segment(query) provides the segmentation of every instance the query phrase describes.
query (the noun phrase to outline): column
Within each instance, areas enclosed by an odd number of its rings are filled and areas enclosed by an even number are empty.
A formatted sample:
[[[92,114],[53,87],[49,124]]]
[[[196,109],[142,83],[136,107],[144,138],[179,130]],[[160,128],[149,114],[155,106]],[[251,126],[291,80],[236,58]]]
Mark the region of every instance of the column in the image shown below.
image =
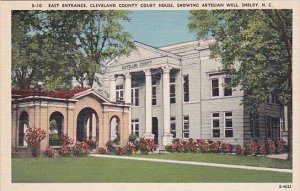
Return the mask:
[[[163,120],[164,118],[163,125],[164,125],[163,144],[164,146],[169,145],[172,143],[172,135],[170,132],[170,73],[171,67],[167,66],[166,66],[164,67],[163,68]]]
[[[115,102],[116,100],[116,79],[114,74],[112,74],[109,76],[110,82],[110,101]]]
[[[150,69],[146,69],[145,71],[144,69],[145,75],[145,99],[145,115],[146,127],[144,136],[145,138],[154,139],[154,135],[152,133],[152,80],[151,71]]]
[[[124,93],[125,99],[125,103],[131,104],[131,75],[130,73],[126,73],[124,74],[125,78],[125,95]],[[129,134],[131,134],[131,108],[130,106],[129,111],[128,122]]]

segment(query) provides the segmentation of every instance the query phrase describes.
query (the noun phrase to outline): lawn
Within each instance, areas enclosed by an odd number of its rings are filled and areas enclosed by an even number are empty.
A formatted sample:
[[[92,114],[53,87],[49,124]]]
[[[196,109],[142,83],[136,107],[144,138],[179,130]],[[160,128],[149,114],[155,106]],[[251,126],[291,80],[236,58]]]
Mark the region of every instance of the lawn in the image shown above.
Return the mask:
[[[184,161],[194,161],[201,162],[214,163],[225,164],[242,165],[260,167],[274,168],[287,169],[292,169],[292,162],[290,161],[278,159],[273,159],[264,157],[250,156],[240,156],[228,154],[212,153],[169,153],[167,154],[137,155],[133,155],[131,156],[138,157],[152,158],[163,159],[168,159]]]
[[[261,182],[267,183],[272,182],[292,182],[292,173],[285,173],[262,171],[213,167],[163,163],[159,163],[146,161],[137,161],[131,160],[91,157],[84,157],[80,158],[57,158],[51,159],[47,158],[31,159],[12,159],[12,183],[79,183],[88,182],[92,183],[113,182],[131,182],[135,183],[144,182],[154,182],[161,183],[165,182],[172,183],[204,183],[217,182],[221,183],[234,182],[242,183]]]

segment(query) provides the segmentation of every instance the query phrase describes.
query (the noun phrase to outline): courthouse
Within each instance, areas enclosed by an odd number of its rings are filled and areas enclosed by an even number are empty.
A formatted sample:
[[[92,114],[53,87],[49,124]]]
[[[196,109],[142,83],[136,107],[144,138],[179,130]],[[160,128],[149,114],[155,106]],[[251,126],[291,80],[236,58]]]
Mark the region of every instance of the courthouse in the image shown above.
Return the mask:
[[[188,138],[213,140],[230,143],[234,145],[243,144],[249,140],[254,139],[260,142],[264,141],[268,138],[275,140],[286,137],[287,132],[287,123],[284,119],[286,115],[284,108],[280,105],[275,97],[271,95],[269,100],[261,107],[257,113],[248,114],[245,107],[241,103],[244,93],[238,86],[234,89],[228,88],[224,85],[230,82],[231,76],[226,74],[222,69],[222,65],[220,61],[210,58],[209,44],[214,43],[214,40],[208,40],[183,43],[159,48],[152,47],[139,42],[135,42],[136,48],[129,56],[122,56],[110,61],[107,65],[107,76],[104,87],[109,94],[111,102],[131,104],[130,113],[130,133],[134,133],[139,137],[154,138],[155,142],[161,145],[166,145],[170,144],[173,138]]]

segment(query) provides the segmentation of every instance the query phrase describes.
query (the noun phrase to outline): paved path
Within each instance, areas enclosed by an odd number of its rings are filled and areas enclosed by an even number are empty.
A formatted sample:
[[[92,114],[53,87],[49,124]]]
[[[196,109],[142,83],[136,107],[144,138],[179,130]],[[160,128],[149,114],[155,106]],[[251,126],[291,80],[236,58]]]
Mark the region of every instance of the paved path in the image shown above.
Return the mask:
[[[105,155],[95,154],[91,154],[88,156],[96,157],[111,158],[122,159],[135,160],[142,161],[161,162],[167,163],[182,164],[194,165],[203,166],[219,167],[226,168],[233,168],[242,169],[253,170],[272,171],[277,172],[292,173],[292,170],[290,169],[279,169],[275,168],[255,167],[250,166],[238,165],[223,164],[211,163],[202,162],[186,161],[171,160],[161,159],[146,158],[130,157],[125,156]]]

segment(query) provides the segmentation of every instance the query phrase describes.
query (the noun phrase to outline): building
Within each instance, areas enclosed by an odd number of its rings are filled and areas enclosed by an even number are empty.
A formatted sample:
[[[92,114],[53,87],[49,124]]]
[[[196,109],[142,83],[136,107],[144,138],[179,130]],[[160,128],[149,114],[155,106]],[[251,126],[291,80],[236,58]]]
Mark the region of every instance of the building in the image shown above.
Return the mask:
[[[241,105],[241,101],[245,93],[238,87],[234,89],[229,88],[225,88],[224,84],[229,83],[232,78],[222,71],[222,66],[220,62],[210,58],[209,44],[214,43],[213,39],[199,42],[190,42],[158,48],[152,47],[142,43],[135,42],[136,48],[129,56],[124,56],[113,59],[107,65],[107,79],[104,86],[110,95],[110,101],[131,104],[130,112],[131,124],[130,132],[135,134],[140,137],[152,138],[160,145],[166,145],[170,144],[173,138],[191,138],[215,140],[230,143],[234,145],[241,144],[251,139],[255,139],[258,141],[265,141],[266,138],[277,139],[282,138],[287,132],[285,123],[283,119],[284,113],[283,107],[277,103],[276,98],[271,96],[269,101],[266,102],[259,110],[257,114],[248,114],[244,105]]]
[[[47,134],[45,139],[41,143],[41,150],[45,150],[46,146],[61,147],[61,143],[59,140],[60,135],[66,135],[76,141],[94,141],[96,149],[104,145],[110,140],[119,136],[121,146],[127,144],[129,134],[128,129],[129,105],[112,103],[107,99],[94,90],[89,88],[76,89],[58,92],[50,92],[31,90],[21,90],[13,89],[12,92],[12,147],[20,149],[26,149],[27,145],[24,136],[27,128],[32,127],[43,128]]]

